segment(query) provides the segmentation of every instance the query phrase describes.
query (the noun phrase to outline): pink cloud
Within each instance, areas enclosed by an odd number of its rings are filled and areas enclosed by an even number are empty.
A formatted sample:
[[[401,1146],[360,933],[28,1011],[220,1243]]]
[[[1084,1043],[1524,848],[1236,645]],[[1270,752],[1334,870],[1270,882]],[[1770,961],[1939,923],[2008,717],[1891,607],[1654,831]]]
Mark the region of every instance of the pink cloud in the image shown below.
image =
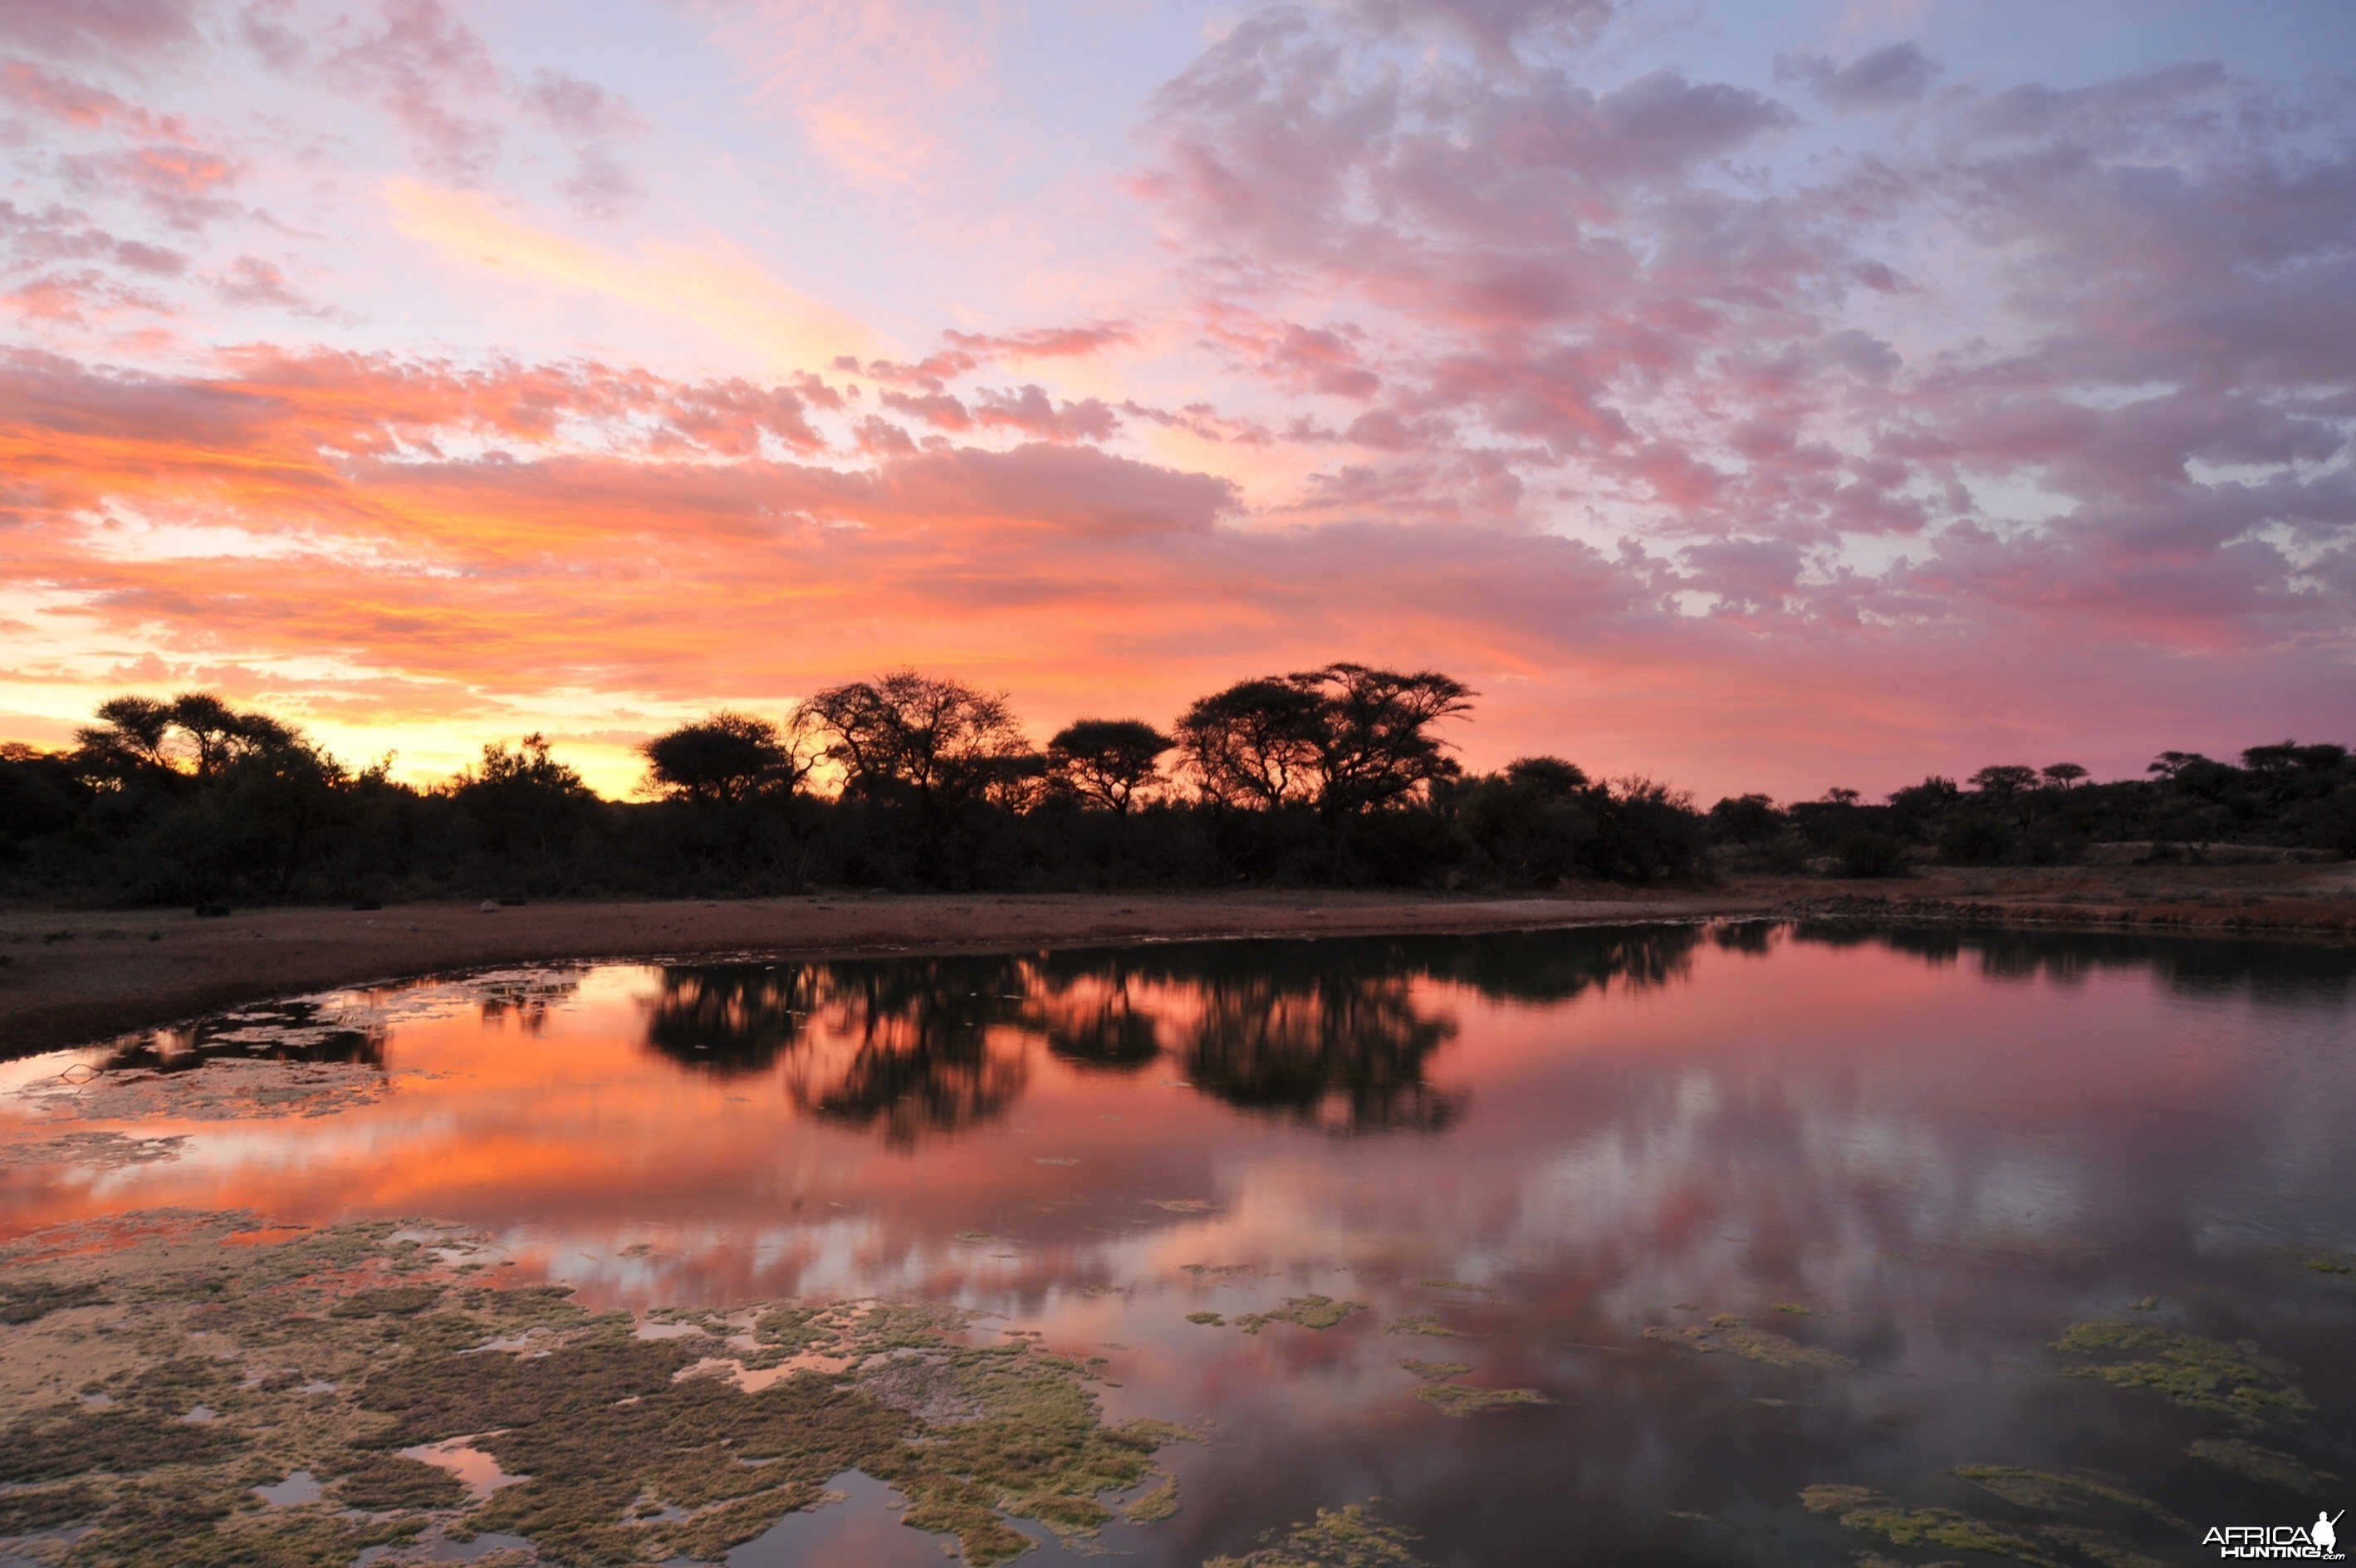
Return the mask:
[[[59,160],[70,186],[100,196],[126,193],[138,199],[172,228],[192,232],[217,220],[241,214],[245,209],[218,193],[236,184],[239,172],[231,160],[222,155],[186,145],[163,143],[98,155],[70,155]]]
[[[189,0],[11,0],[0,9],[0,38],[59,58],[94,58],[131,56],[179,44],[193,38],[197,6]]]
[[[472,103],[498,93],[501,78],[481,38],[437,0],[379,0],[377,30],[335,48],[322,62],[327,75],[374,93],[410,134],[419,163],[436,177],[464,186],[481,182],[498,158],[502,135],[497,122],[472,112]],[[281,27],[275,31],[248,30],[266,57],[296,61],[309,52]],[[257,16],[256,27],[276,27]]]

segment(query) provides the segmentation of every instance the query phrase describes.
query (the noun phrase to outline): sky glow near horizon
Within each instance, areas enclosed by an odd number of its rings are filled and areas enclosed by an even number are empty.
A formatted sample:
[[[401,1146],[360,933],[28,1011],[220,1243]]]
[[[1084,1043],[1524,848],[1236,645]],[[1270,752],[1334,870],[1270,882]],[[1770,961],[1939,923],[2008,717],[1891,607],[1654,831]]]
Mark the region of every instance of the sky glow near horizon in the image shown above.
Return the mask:
[[[2266,5],[1371,0],[1321,5],[676,0],[575,7],[543,0],[11,0],[0,13],[0,737],[59,745],[105,694],[206,687],[295,720],[352,761],[398,747],[402,777],[442,778],[489,740],[542,729],[609,794],[630,788],[637,740],[719,704],[772,714],[815,687],[908,663],[1010,692],[1036,738],[1081,714],[1169,720],[1193,697],[1237,679],[1342,658],[1448,671],[1483,693],[1458,739],[1474,767],[1542,750],[1715,793],[1887,788],[1997,760],[2135,773],[2156,749],[2356,737],[2356,10],[2333,2]]]

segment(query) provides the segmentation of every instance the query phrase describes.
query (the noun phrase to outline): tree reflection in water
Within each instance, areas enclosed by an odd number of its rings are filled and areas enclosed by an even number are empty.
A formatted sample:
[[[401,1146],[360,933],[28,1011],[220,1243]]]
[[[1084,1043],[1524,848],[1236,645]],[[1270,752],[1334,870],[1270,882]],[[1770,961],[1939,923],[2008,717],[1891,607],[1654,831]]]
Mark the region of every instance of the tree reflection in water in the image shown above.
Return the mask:
[[[1033,967],[1031,1016],[1037,1020],[1049,1051],[1079,1069],[1132,1072],[1151,1064],[1162,1052],[1162,1022],[1156,1011],[1136,993],[1147,985],[1130,951],[1086,951],[1043,954]]]
[[[1353,1133],[1396,1128],[1439,1130],[1451,1122],[1462,1109],[1462,1094],[1434,1089],[1425,1081],[1429,1057],[1457,1033],[1455,1019],[1419,1012],[1406,976],[1317,973],[1255,974],[1212,982],[1186,1051],[1187,1077],[1196,1087],[1244,1109],[1277,1112]]]
[[[576,968],[511,972],[479,977],[468,985],[477,996],[481,1019],[487,1025],[498,1025],[512,1016],[525,1035],[541,1036],[552,1006],[567,1001],[577,992],[582,971]]]
[[[1348,1133],[1445,1129],[1463,1110],[1462,1092],[1431,1082],[1431,1062],[1458,1030],[1444,993],[1460,987],[1496,1000],[1558,1002],[1615,982],[1644,988],[1671,983],[1686,974],[1703,929],[1669,926],[1493,936],[1218,943],[1000,957],[936,957],[801,964],[667,967],[648,1015],[648,1045],[701,1072],[778,1072],[789,1100],[810,1115],[880,1131],[895,1144],[957,1131],[1001,1116],[1024,1089],[1034,1047],[1082,1071],[1136,1072],[1174,1050],[1190,1083],[1235,1107]]]
[[[102,1072],[134,1069],[166,1073],[193,1069],[209,1059],[225,1057],[259,1060],[382,1067],[389,1029],[377,1019],[354,1024],[341,1010],[311,999],[265,1004],[179,1026],[122,1037],[90,1065]]]
[[[817,975],[809,965],[728,965],[666,966],[660,993],[650,1007],[647,1042],[659,1052],[701,1070],[727,1076],[767,1070],[800,1038],[802,1022],[812,1010]]]
[[[948,1133],[994,1118],[1012,1103],[1028,1078],[1024,1037],[1038,1031],[1023,1019],[1028,976],[1024,963],[1011,958],[945,958],[828,966],[816,985],[823,998],[824,1049],[799,1052],[787,1067],[787,1087],[796,1103],[818,1116],[862,1126],[880,1124],[888,1141],[905,1145],[927,1133]]]

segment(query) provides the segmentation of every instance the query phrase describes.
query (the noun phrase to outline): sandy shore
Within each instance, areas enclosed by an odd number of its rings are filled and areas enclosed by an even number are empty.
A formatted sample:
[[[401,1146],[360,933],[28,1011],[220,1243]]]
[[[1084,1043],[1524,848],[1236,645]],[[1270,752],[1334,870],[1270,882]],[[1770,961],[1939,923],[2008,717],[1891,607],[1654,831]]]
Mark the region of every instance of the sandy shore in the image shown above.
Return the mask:
[[[549,902],[483,911],[477,901],[398,905],[376,911],[305,908],[262,909],[201,920],[187,911],[0,911],[0,1057],[74,1044],[273,995],[526,961],[758,953],[811,956],[905,950],[987,950],[1154,939],[1472,931],[1778,912],[1928,920],[2294,934],[2344,940],[2356,936],[2356,863],[2319,865],[1933,871],[1897,882],[1847,882],[1814,877],[1739,879],[1710,888],[1638,890],[1598,885],[1540,897],[1493,897],[1258,890],[1215,894],[894,896],[839,894],[735,901]]]

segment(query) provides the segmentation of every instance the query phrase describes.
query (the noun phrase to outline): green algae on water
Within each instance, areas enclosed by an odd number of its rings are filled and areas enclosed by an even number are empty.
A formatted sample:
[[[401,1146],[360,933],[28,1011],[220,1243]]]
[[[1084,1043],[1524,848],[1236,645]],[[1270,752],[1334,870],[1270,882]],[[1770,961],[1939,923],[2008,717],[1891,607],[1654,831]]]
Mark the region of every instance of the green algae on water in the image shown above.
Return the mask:
[[[1263,1535],[1264,1546],[1242,1557],[1224,1556],[1205,1561],[1203,1568],[1429,1568],[1408,1544],[1419,1538],[1411,1531],[1378,1518],[1363,1505],[1353,1504],[1339,1509],[1319,1509],[1314,1521]]]
[[[1867,1487],[1841,1485],[1820,1485],[1808,1487],[1801,1495],[1802,1503],[1812,1512],[1835,1514],[1843,1526],[1869,1534],[1879,1534],[1900,1548],[1937,1547],[2009,1557],[2038,1568],[2062,1568],[2062,1564],[2031,1539],[1954,1510],[1942,1508],[1908,1509]]]
[[[969,1316],[920,1303],[797,1304],[730,1314],[676,1309],[660,1316],[691,1332],[642,1339],[628,1314],[589,1314],[556,1286],[490,1287],[459,1273],[468,1245],[452,1232],[432,1249],[391,1223],[334,1228],[228,1249],[241,1216],[140,1217],[104,1248],[71,1226],[0,1252],[0,1283],[25,1296],[18,1268],[90,1301],[70,1321],[46,1314],[0,1331],[0,1365],[57,1367],[0,1428],[0,1534],[82,1528],[39,1547],[64,1568],[129,1562],[166,1568],[345,1568],[368,1547],[512,1533],[530,1541],[530,1560],[570,1563],[716,1562],[789,1513],[826,1503],[831,1477],[857,1467],[906,1497],[906,1523],[955,1535],[969,1564],[998,1563],[1031,1549],[1009,1517],[1037,1519],[1060,1534],[1085,1536],[1113,1516],[1099,1499],[1152,1479],[1157,1450],[1188,1433],[1163,1422],[1105,1423],[1079,1363],[1022,1340],[979,1349],[957,1341]],[[479,1500],[446,1469],[408,1455],[455,1450],[487,1455],[511,1481]],[[252,1492],[302,1469],[326,1483],[319,1501],[267,1508]],[[803,1354],[840,1363],[740,1387],[751,1363]],[[1130,1504],[1140,1523],[1175,1509],[1174,1482]],[[68,1389],[112,1402],[91,1409]]]
[[[0,1324],[21,1325],[36,1322],[51,1312],[105,1304],[102,1284],[87,1281],[66,1286],[44,1279],[27,1279],[0,1283]]]
[[[1472,1364],[1465,1363],[1429,1361],[1411,1358],[1399,1359],[1398,1366],[1417,1378],[1429,1381],[1438,1381],[1462,1375],[1473,1369]]]
[[[1221,1326],[1226,1323],[1222,1314],[1213,1311],[1201,1311],[1188,1314],[1185,1320],[1192,1324],[1200,1326]]]
[[[1535,1389],[1499,1389],[1476,1387],[1449,1382],[1435,1382],[1417,1391],[1417,1397],[1439,1410],[1442,1414],[1460,1418],[1509,1406],[1549,1404],[1555,1402]]]
[[[1441,1337],[1456,1337],[1455,1331],[1441,1325],[1436,1314],[1424,1313],[1407,1316],[1386,1326],[1385,1333]]]
[[[1124,1506],[1120,1513],[1133,1524],[1144,1524],[1161,1521],[1175,1515],[1180,1509],[1178,1485],[1174,1478],[1166,1478],[1162,1484]]]
[[[2065,1472],[2001,1465],[1971,1465],[1957,1466],[1952,1473],[1978,1487],[2019,1507],[2057,1514],[2083,1514],[2093,1500],[2142,1512],[2175,1528],[2184,1528],[2183,1521],[2157,1503],[2104,1481]]]
[[[2244,1439],[2211,1439],[2195,1440],[2187,1449],[2188,1455],[2260,1484],[2274,1487],[2305,1498],[2319,1499],[2325,1498],[2339,1477],[2312,1468],[2294,1455],[2254,1444]]]
[[[2277,1420],[2296,1420],[2315,1407],[2254,1345],[2244,1341],[2237,1345],[2117,1321],[2099,1321],[2073,1324],[2052,1348],[2067,1354],[2085,1356],[2111,1353],[2157,1352],[2156,1358],[2068,1368],[2065,1376],[2097,1378],[2116,1387],[2154,1389],[2182,1406],[2233,1416],[2252,1430]]]
[[[1713,1316],[1707,1326],[1655,1326],[1644,1330],[1645,1339],[1681,1346],[1703,1354],[1729,1353],[1766,1365],[1782,1368],[1839,1370],[1855,1369],[1857,1362],[1834,1351],[1803,1345],[1784,1336],[1750,1326],[1746,1318],[1730,1314]]]
[[[1326,1296],[1312,1294],[1297,1298],[1285,1298],[1279,1307],[1269,1312],[1246,1315],[1235,1320],[1246,1334],[1256,1335],[1270,1324],[1286,1323],[1318,1330],[1334,1327],[1355,1314],[1367,1309],[1365,1304],[1346,1301],[1337,1302]]]
[[[2356,1256],[2342,1254],[2322,1254],[2306,1260],[2308,1268],[2322,1273],[2356,1278]]]

